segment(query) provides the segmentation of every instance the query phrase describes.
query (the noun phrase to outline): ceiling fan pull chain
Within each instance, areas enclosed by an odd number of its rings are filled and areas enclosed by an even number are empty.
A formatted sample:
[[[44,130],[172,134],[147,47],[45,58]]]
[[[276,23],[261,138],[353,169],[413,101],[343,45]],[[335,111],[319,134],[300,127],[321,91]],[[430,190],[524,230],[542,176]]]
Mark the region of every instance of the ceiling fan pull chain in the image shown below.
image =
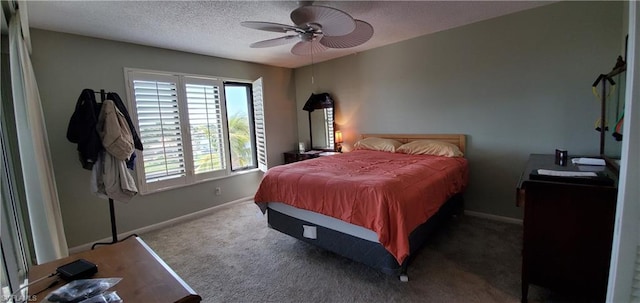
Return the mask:
[[[314,85],[314,64],[313,53],[313,49],[314,48],[310,47],[311,61],[311,84]]]

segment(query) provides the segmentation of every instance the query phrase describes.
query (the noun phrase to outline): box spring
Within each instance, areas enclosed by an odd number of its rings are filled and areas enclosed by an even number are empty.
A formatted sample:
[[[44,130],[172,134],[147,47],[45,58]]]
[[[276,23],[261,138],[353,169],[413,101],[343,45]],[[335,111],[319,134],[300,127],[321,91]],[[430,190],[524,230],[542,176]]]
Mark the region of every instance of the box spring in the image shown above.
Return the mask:
[[[399,264],[395,258],[378,242],[374,242],[293,217],[273,209],[269,208],[267,217],[269,226],[274,229],[293,237],[364,264],[390,275],[400,275],[406,273],[408,266],[418,251],[425,243],[433,232],[450,216],[461,211],[463,207],[463,196],[459,194],[451,198],[441,206],[438,212],[410,233],[410,256],[404,260],[403,264]],[[315,226],[317,235],[314,240],[303,236],[303,228],[305,226]]]

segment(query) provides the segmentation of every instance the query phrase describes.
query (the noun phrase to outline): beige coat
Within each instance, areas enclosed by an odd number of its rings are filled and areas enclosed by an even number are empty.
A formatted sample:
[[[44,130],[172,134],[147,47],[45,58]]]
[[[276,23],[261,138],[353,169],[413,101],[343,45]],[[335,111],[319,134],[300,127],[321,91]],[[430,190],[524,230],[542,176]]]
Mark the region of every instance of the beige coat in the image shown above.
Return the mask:
[[[97,128],[102,141],[102,143],[107,152],[119,160],[127,160],[132,154],[134,150],[134,146],[133,137],[127,123],[126,119],[122,113],[116,108],[115,103],[111,100],[105,100],[102,105],[101,111],[98,119]]]
[[[125,117],[117,108],[112,100],[105,100],[102,105],[101,111],[98,119],[97,128],[99,134],[106,152],[101,154],[93,167],[92,184],[92,191],[101,198],[110,198],[122,202],[128,202],[138,191],[134,180],[126,166],[126,161],[132,154],[134,150],[134,145],[133,138]]]

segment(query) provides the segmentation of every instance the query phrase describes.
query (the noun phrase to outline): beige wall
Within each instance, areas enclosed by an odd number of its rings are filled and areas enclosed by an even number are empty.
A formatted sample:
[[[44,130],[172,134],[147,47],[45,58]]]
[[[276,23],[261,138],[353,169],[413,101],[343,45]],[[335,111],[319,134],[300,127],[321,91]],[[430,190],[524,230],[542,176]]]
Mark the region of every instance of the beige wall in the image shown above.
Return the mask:
[[[40,30],[32,30],[33,55],[32,60],[41,95],[67,240],[70,247],[86,244],[111,235],[110,230],[108,202],[97,198],[90,193],[89,186],[90,171],[82,169],[77,156],[76,145],[66,140],[66,129],[80,92],[83,88],[102,89],[117,92],[122,98],[126,98],[123,67],[127,67],[208,75],[251,80],[263,77],[268,146],[268,160],[270,165],[282,164],[282,152],[296,147],[297,137],[293,77],[293,70],[162,49]],[[245,197],[253,196],[261,177],[261,173],[250,173],[242,175],[149,195],[135,197],[129,204],[116,202],[118,231],[123,232],[162,222],[177,217]],[[219,187],[223,190],[220,196],[214,196],[214,187]]]
[[[468,135],[468,157],[471,169],[471,182],[466,196],[467,209],[505,216],[520,217],[522,211],[514,206],[515,185],[529,153],[550,153],[557,147],[567,148],[571,154],[593,154],[597,152],[598,137],[592,126],[598,115],[598,105],[589,87],[597,75],[610,70],[619,51],[622,7],[620,2],[568,2],[555,4],[438,33],[319,64],[314,65],[315,85],[311,88],[309,67],[292,70],[237,61],[34,29],[32,33],[33,52],[32,58],[42,100],[67,238],[71,247],[89,243],[110,236],[108,203],[93,196],[88,187],[90,172],[80,167],[74,145],[65,139],[67,124],[82,88],[105,88],[125,96],[123,67],[130,67],[249,79],[264,78],[269,165],[282,164],[282,152],[295,149],[298,141],[308,141],[307,116],[301,109],[310,92],[330,92],[336,101],[338,128],[343,130],[347,149],[361,133],[464,133]],[[130,204],[116,203],[118,229],[122,232],[154,224],[253,194],[261,176],[258,172],[134,198]],[[222,196],[212,194],[215,187],[222,187]]]
[[[471,176],[466,198],[466,209],[502,216],[521,218],[522,209],[515,207],[515,188],[529,153],[552,153],[559,147],[568,149],[570,155],[597,155],[599,138],[593,125],[599,114],[599,104],[591,92],[591,86],[597,75],[610,71],[620,51],[620,41],[622,25],[622,2],[561,2],[422,37],[314,65],[315,87],[311,87],[311,69],[307,67],[295,70],[299,141],[308,141],[307,113],[300,110],[311,92],[330,92],[336,101],[336,126],[343,131],[347,148],[363,133],[462,133],[468,135],[467,156],[470,162]]]

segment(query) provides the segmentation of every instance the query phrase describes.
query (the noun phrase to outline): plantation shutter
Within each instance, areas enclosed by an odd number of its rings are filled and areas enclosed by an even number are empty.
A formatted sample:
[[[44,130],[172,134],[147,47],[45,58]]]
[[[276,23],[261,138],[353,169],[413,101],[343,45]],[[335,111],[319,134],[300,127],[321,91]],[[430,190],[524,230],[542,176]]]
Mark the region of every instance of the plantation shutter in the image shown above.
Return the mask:
[[[179,111],[177,85],[178,81],[177,77],[153,75],[150,80],[133,80],[133,93],[140,136],[142,142],[145,147],[143,153],[144,179],[147,184],[169,180],[182,179],[186,178],[186,171]],[[145,77],[136,77],[140,79]],[[156,80],[158,78],[163,80]]]
[[[268,168],[266,150],[266,137],[265,124],[264,105],[263,98],[262,77],[253,82],[252,92],[253,96],[253,103],[255,135],[256,139],[257,159],[259,169],[265,173]]]
[[[256,101],[255,107],[251,109],[251,95],[247,93],[252,84],[240,82],[246,91],[230,93],[234,101],[230,105],[235,122],[238,110],[244,114],[243,120],[233,124],[233,137],[230,135],[225,87],[223,79],[204,76],[125,68],[126,87],[132,121],[136,124],[145,150],[137,155],[135,168],[139,192],[145,194],[171,189],[235,174],[232,163],[233,159],[243,156],[249,164],[242,167],[238,170],[250,170],[256,167],[258,156],[260,161],[260,169],[266,171],[266,149],[262,89],[262,79],[257,80],[252,94]],[[253,135],[254,125],[259,138],[255,139]],[[254,116],[258,121],[254,123]]]
[[[226,173],[226,164],[223,117],[224,110],[222,102],[222,82],[208,80],[187,78],[185,83],[188,114],[188,121],[190,128],[190,134],[193,159],[193,167],[195,175],[218,172]]]

